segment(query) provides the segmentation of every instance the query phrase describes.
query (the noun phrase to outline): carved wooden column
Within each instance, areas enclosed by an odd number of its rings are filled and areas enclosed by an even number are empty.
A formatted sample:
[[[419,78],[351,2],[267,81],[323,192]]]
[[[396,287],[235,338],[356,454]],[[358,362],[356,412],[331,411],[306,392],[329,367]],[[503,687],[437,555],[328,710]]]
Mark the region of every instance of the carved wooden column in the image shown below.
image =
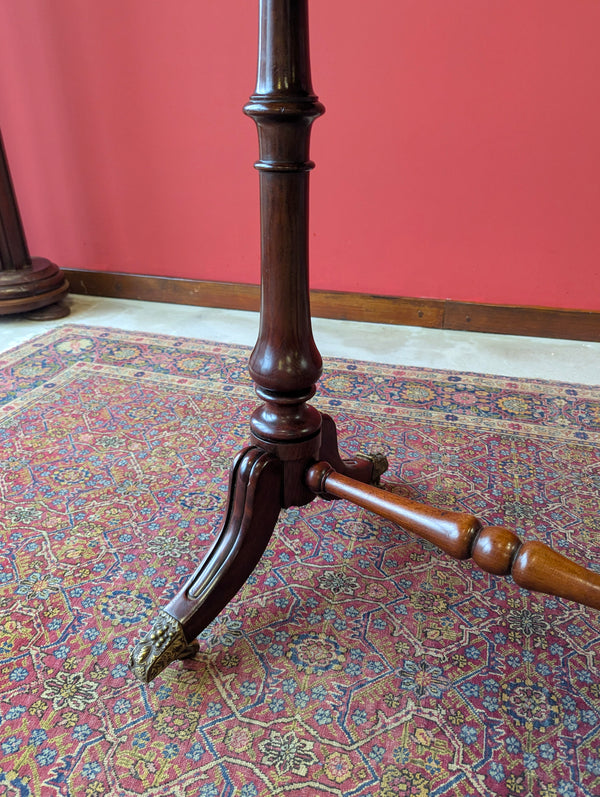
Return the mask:
[[[308,261],[309,175],[314,165],[309,156],[311,125],[324,111],[311,86],[307,0],[262,0],[260,9],[259,52],[256,89],[243,111],[256,122],[259,142],[259,160],[255,163],[260,183],[261,251],[261,319],[258,339],[249,361],[249,371],[255,383],[257,394],[264,402],[251,417],[251,437],[253,444],[274,453],[284,461],[289,473],[292,462],[301,462],[317,455],[320,446],[321,414],[307,402],[315,393],[315,384],[321,375],[322,361],[313,339],[310,314]],[[284,506],[313,500],[303,486],[300,473],[288,474]]]
[[[46,259],[30,257],[11,179],[3,142],[0,135],[0,315],[28,313],[30,318],[39,319],[57,319],[69,314],[69,308],[61,301],[67,293],[69,285],[58,266]]]

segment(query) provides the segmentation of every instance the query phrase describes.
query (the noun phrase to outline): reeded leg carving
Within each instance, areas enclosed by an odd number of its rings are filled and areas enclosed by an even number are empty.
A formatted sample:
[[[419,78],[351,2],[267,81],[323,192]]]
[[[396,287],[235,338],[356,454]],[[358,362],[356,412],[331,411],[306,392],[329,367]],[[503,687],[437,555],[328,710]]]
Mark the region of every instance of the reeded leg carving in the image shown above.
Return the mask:
[[[281,508],[282,476],[281,461],[257,448],[250,448],[240,454],[232,469],[226,518],[214,544],[200,565],[181,590],[158,615],[151,630],[134,646],[130,659],[130,668],[137,678],[147,684],[172,662],[193,655],[197,649],[196,637],[218,614],[243,585],[258,562],[270,539]]]
[[[579,565],[538,541],[523,542],[514,531],[501,527],[482,527],[480,520],[472,515],[437,509],[387,492],[374,486],[366,485],[337,472],[326,462],[320,462],[308,468],[305,478],[306,485],[316,494],[336,498],[344,498],[396,523],[403,528],[431,542],[456,559],[463,560],[471,557],[484,571],[498,575],[511,576],[518,585],[524,588],[572,600],[600,610],[600,574]]]

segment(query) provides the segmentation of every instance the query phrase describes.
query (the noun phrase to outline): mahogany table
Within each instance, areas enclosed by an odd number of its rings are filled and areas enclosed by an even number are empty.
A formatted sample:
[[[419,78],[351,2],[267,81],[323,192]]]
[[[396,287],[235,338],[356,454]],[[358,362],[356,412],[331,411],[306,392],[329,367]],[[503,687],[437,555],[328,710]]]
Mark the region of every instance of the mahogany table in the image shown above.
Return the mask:
[[[234,596],[251,573],[266,548],[282,508],[307,504],[317,496],[347,500],[378,514],[433,543],[458,560],[472,557],[483,570],[497,575],[511,575],[517,585],[600,608],[600,574],[584,568],[537,541],[522,542],[513,531],[500,527],[483,528],[476,516],[436,509],[386,492],[375,485],[388,464],[381,454],[343,460],[338,450],[335,422],[309,404],[323,365],[312,336],[308,284],[308,175],[314,165],[309,158],[310,125],[325,111],[312,90],[309,56],[307,0],[261,0],[258,74],[256,89],[243,111],[254,120],[258,128],[261,225],[261,319],[258,339],[248,364],[261,403],[251,416],[249,446],[236,457],[231,471],[228,503],[223,523],[208,554],[178,594],[158,614],[151,630],[134,646],[129,664],[137,677],[147,683],[173,661],[193,655],[197,648],[196,638]]]

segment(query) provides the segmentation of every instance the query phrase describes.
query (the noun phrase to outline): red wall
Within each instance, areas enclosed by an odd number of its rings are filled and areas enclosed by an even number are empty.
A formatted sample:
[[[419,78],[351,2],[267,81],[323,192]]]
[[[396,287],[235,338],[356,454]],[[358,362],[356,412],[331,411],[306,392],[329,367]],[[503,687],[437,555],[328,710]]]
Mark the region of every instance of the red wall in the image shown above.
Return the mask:
[[[313,128],[312,154],[318,165],[312,177],[311,258],[313,287],[408,296],[600,310],[600,45],[600,3],[593,0],[314,0],[311,4],[313,80],[328,110]],[[258,2],[232,0],[2,0],[0,7],[0,118],[31,253],[51,258],[64,267],[256,283],[259,277],[257,176],[251,166],[257,154],[255,127],[240,111],[254,87]]]

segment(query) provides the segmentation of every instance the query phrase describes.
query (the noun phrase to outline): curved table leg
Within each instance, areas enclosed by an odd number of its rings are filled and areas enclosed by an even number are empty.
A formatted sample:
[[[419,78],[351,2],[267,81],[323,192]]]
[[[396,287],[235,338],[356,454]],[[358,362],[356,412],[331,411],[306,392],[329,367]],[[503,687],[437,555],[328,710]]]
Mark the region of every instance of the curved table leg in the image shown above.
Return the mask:
[[[181,590],[158,615],[151,630],[136,643],[132,651],[129,664],[135,676],[143,682],[149,682],[173,661],[193,655],[197,649],[196,637],[218,614],[242,586],[258,562],[270,539],[281,508],[282,476],[281,462],[275,457],[257,448],[249,448],[239,455],[232,469],[226,518],[214,544],[200,565]]]

